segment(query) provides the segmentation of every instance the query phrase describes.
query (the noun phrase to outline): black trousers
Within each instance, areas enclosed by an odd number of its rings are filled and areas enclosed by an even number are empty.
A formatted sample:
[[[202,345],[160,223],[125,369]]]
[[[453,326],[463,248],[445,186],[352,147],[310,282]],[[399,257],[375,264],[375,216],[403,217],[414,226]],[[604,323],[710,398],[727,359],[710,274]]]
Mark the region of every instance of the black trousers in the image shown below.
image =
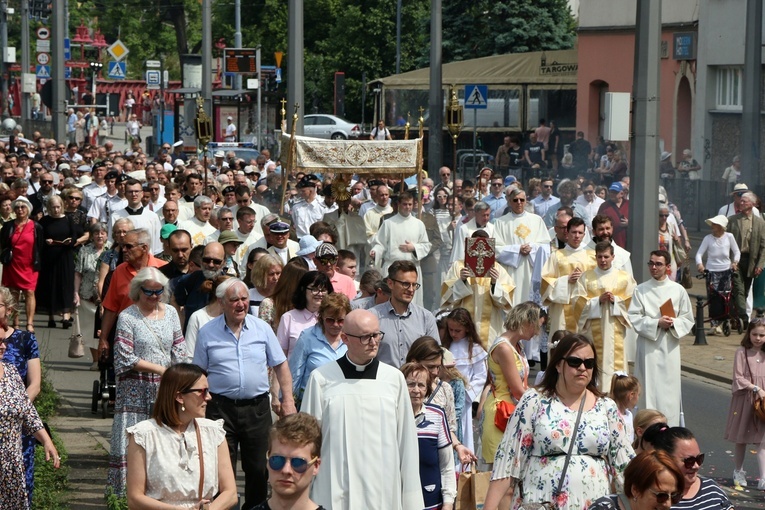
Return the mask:
[[[245,474],[245,498],[241,510],[250,510],[267,499],[267,447],[268,435],[272,422],[268,393],[244,403],[235,401],[214,394],[207,406],[206,417],[212,420],[223,419],[232,466],[236,472],[237,452],[237,447],[241,448],[242,458],[242,467]]]

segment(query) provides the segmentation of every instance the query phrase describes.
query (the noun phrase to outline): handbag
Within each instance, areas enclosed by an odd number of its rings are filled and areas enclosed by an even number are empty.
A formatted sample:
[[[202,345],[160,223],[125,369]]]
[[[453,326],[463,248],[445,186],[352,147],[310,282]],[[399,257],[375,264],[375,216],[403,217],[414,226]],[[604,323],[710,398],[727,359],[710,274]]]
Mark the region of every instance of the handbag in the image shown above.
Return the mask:
[[[7,265],[11,263],[12,259],[13,251],[11,247],[7,247],[0,252],[0,261],[3,265]]]
[[[765,422],[765,402],[759,398],[755,394],[753,405],[754,414],[757,419],[761,421]],[[744,353],[744,355],[750,375],[752,377],[751,381],[754,385],[753,374],[748,359]]]
[[[556,491],[553,495],[554,500],[557,500],[560,494],[565,477],[569,464],[574,444],[575,444],[581,417],[585,401],[586,401],[586,389],[585,394],[581,400],[569,447],[562,472],[558,482]],[[519,510],[553,510],[557,508],[557,503],[550,502],[534,503],[524,503],[519,508]]]
[[[672,245],[672,255],[677,266],[682,265],[688,258],[685,248],[680,244],[680,240],[674,237]]]
[[[80,358],[84,356],[85,348],[80,329],[79,316],[77,312],[75,312],[74,317],[75,317],[73,333],[69,339],[68,358]]]
[[[693,286],[693,282],[690,267],[686,265],[681,269],[680,282],[683,287],[690,290]]]
[[[465,471],[459,474],[457,489],[457,496],[455,500],[455,510],[479,510],[483,508],[491,479],[491,471],[481,472],[477,471],[475,463],[471,463],[470,467],[470,471]],[[499,508],[509,508],[511,503],[511,497],[505,495],[500,503]]]

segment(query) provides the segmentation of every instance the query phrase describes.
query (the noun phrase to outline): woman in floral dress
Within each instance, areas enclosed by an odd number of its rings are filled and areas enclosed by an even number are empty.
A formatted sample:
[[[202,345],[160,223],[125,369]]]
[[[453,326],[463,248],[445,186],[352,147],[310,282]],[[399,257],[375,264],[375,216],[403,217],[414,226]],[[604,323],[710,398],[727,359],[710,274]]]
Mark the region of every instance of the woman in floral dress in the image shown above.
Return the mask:
[[[165,304],[167,280],[156,268],[148,267],[139,271],[130,283],[129,297],[136,303],[120,313],[117,322],[114,350],[114,367],[116,379],[116,392],[114,418],[112,430],[108,485],[118,496],[124,496],[126,488],[126,454],[128,441],[127,428],[150,418],[152,406],[156,398],[161,376],[169,366],[187,360],[186,348],[178,315],[174,308]]]
[[[0,365],[0,508],[4,509],[25,510],[29,508],[21,443],[22,431],[35,437],[44,447],[46,460],[52,460],[54,467],[58,469],[60,459],[51,439],[45,430],[42,422],[33,404],[28,398],[24,384],[15,367],[10,363],[3,361]],[[7,345],[7,339],[0,336],[0,359],[5,356]]]
[[[549,366],[540,385],[527,391],[520,400],[509,422],[496,454],[491,481],[484,506],[485,510],[496,510],[505,493],[512,494],[514,510],[526,503],[553,502],[558,510],[579,510],[587,508],[594,500],[611,493],[611,481],[618,492],[622,490],[624,470],[634,454],[615,403],[601,394],[598,389],[599,370],[592,341],[582,335],[572,334],[564,337],[552,352]],[[560,493],[556,493],[572,439],[574,446]],[[573,430],[582,401],[584,403],[578,430]]]

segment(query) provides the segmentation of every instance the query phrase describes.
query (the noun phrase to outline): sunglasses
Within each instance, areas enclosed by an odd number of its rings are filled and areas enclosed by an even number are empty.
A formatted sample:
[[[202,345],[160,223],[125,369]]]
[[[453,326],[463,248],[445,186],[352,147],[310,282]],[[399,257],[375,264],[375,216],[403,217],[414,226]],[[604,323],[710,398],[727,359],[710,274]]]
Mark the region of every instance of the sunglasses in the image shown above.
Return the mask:
[[[702,453],[697,456],[692,456],[682,459],[683,464],[686,469],[692,469],[696,463],[699,467],[703,465],[705,455],[706,454]]]
[[[292,470],[300,474],[305,473],[311,465],[313,465],[319,458],[315,457],[309,461],[303,458],[295,457],[287,457],[280,455],[273,455],[268,457],[268,464],[269,468],[275,471],[281,471],[285,466],[289,459]]]
[[[156,290],[147,289],[142,287],[140,289],[143,293],[145,295],[148,297],[159,296],[163,294],[165,289],[161,288]]]
[[[338,259],[339,258],[333,257],[323,257],[321,258],[317,258],[316,260],[325,265],[332,265],[336,263]]]
[[[659,214],[659,217],[662,218],[666,218],[670,215],[666,214]]]
[[[139,246],[145,246],[142,244],[123,244],[123,249],[126,250],[131,250],[136,247]]]
[[[525,199],[519,198],[515,198],[511,200],[516,203],[523,203],[527,200]]]
[[[327,317],[323,319],[329,324],[332,325],[343,325],[345,319],[343,318],[339,319],[331,317]]]
[[[493,183],[490,185],[495,186],[502,186],[502,183]]]
[[[197,393],[205,400],[210,393],[210,392],[209,388],[191,388],[181,392],[182,394]]]
[[[81,201],[83,197],[71,196],[70,195],[69,200],[77,200]]]
[[[563,358],[564,360],[570,368],[579,368],[583,363],[586,370],[590,370],[594,368],[596,363],[595,358],[591,358],[583,359],[578,357],[571,356]]]
[[[202,257],[202,261],[207,264],[213,263],[214,264],[218,265],[223,263],[223,260],[221,259],[210,257]]]
[[[40,182],[44,184],[52,184],[53,182],[53,180],[41,180]]]
[[[679,502],[681,494],[677,492],[673,493],[663,492],[657,492],[651,489],[648,490],[655,496],[657,503],[662,504],[666,502],[671,499],[673,504]]]

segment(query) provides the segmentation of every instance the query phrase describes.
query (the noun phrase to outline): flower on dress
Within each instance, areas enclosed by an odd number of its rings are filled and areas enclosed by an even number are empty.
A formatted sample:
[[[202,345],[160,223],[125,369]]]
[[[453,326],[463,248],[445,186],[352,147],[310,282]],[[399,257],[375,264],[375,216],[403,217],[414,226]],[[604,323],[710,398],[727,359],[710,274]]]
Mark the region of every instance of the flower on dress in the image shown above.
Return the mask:
[[[522,446],[527,448],[532,446],[533,442],[533,437],[530,433],[523,436],[522,441]]]

